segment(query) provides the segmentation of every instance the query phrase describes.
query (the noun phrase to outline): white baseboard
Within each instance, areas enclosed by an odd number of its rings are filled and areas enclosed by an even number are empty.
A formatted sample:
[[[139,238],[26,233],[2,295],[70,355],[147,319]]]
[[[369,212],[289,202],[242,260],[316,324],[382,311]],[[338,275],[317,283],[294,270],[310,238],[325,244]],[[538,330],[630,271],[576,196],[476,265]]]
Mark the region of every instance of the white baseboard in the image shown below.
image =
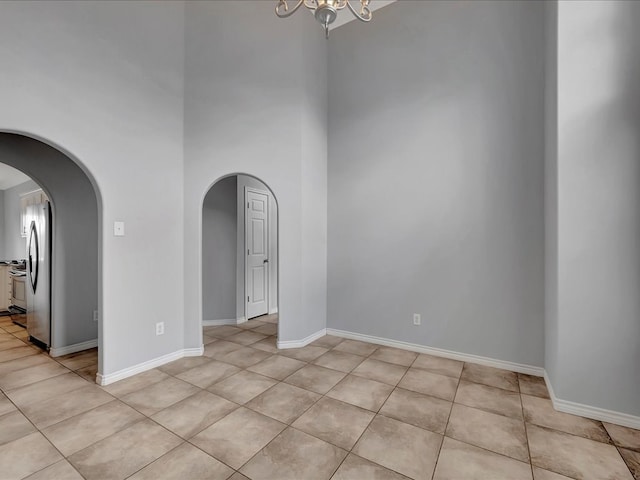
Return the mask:
[[[98,373],[96,377],[96,381],[99,385],[104,386],[111,384],[118,381],[171,362],[187,356],[199,356],[203,354],[204,350],[204,346],[197,348],[182,349],[145,362],[124,369],[110,374],[105,375]]]
[[[241,324],[246,322],[247,320],[245,316],[241,316],[236,318],[236,324]]]
[[[269,309],[268,313],[269,315],[278,313],[278,308],[276,307]]]
[[[50,357],[57,357],[90,349],[98,347],[98,339],[95,339],[63,347],[57,348],[50,348],[49,353]]]
[[[327,328],[326,333],[330,335],[387,346],[418,352],[455,360],[483,365],[508,370],[540,377],[544,376],[544,369],[540,367],[517,363],[469,354],[452,351],[394,340],[362,334],[340,330]]]
[[[549,378],[545,370],[544,377],[554,409],[558,411],[623,426],[635,429],[640,429],[640,417],[601,408],[561,399],[556,396]]]
[[[234,325],[239,322],[236,321],[236,319],[221,319],[217,320],[203,320],[202,325],[205,326],[213,326],[230,325]]]
[[[320,338],[327,334],[326,329],[322,329],[300,340],[280,341],[277,342],[277,348],[282,349],[301,348],[305,346],[319,338]]]

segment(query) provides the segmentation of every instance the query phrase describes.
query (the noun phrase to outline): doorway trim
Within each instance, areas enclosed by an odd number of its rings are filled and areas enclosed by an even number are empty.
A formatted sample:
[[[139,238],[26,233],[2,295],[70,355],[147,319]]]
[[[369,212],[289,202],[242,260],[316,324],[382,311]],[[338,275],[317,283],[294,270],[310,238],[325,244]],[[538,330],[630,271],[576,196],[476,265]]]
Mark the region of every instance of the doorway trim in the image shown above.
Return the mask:
[[[217,183],[226,178],[236,176],[244,176],[257,180],[265,186],[270,198],[274,203],[273,207],[277,213],[275,217],[270,213],[270,228],[275,231],[275,235],[278,240],[275,244],[276,262],[270,256],[270,272],[274,267],[277,273],[276,278],[276,289],[274,301],[270,301],[270,306],[268,314],[280,312],[280,247],[279,243],[280,215],[278,198],[268,183],[258,176],[244,172],[234,172],[219,176],[204,189],[200,201],[199,227],[200,259],[198,267],[198,291],[199,295],[198,304],[199,314],[197,319],[200,333],[202,339],[204,316],[204,301],[203,260],[205,245],[203,239],[203,215],[205,198],[210,191]],[[239,324],[246,322],[246,286],[239,289],[237,287],[236,298],[236,318],[214,322],[207,322],[208,325]],[[245,240],[238,241],[237,256],[237,270],[246,271],[245,262],[245,255],[246,249]],[[244,214],[245,203],[243,191],[237,188],[238,218],[240,213]],[[244,217],[243,221],[237,220],[238,239],[245,238],[244,229]],[[278,321],[278,338],[280,330],[281,322]],[[277,305],[274,312],[273,304]]]
[[[79,157],[63,146],[43,136],[30,132],[18,129],[6,128],[0,128],[0,133],[11,134],[28,138],[41,143],[59,152],[77,165],[87,178],[92,188],[96,199],[97,215],[97,303],[98,318],[97,341],[91,340],[85,343],[70,345],[64,348],[52,348],[53,356],[61,355],[74,352],[66,352],[65,349],[79,351],[78,348],[89,348],[98,347],[98,368],[95,382],[99,383],[104,364],[104,351],[103,294],[103,229],[102,225],[103,217],[103,204],[102,193],[92,172]],[[56,203],[47,186],[36,173],[25,171],[18,166],[13,166],[28,175],[45,193],[50,200],[53,230],[56,228]],[[51,258],[52,264],[59,254],[55,237],[53,235],[51,249]],[[52,295],[51,303],[52,316],[55,299]]]

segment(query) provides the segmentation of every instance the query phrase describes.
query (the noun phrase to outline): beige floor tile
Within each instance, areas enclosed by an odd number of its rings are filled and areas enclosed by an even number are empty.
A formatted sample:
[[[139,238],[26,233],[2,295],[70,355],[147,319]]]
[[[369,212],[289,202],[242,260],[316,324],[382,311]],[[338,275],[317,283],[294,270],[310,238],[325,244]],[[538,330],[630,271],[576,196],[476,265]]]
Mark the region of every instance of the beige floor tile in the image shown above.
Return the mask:
[[[169,378],[167,374],[157,369],[152,369],[122,380],[120,380],[112,384],[102,387],[106,391],[112,395],[120,397],[141,389],[153,384]]]
[[[96,383],[96,377],[98,369],[98,362],[81,368],[75,371],[75,373],[84,379],[94,384]]]
[[[108,403],[86,412],[75,416],[44,429],[43,433],[63,455],[68,456],[93,444],[143,419],[143,415],[118,400],[114,400]]]
[[[14,348],[3,350],[0,351],[0,362],[8,361],[20,358],[31,355],[35,355],[38,353],[33,349],[23,344],[22,346],[17,346]]]
[[[533,472],[534,480],[574,480],[569,477],[553,472],[536,467],[533,467]]]
[[[344,340],[343,338],[330,335],[326,335],[321,337],[313,342],[310,344],[314,346],[319,346],[329,348],[333,348]]]
[[[152,419],[159,423],[172,432],[177,434],[186,439],[190,438],[236,409],[237,405],[225,399],[211,393],[205,391],[201,391],[153,415]]]
[[[353,453],[413,479],[430,479],[433,473],[443,437],[437,434],[393,419],[378,415],[374,419],[353,449]]]
[[[15,348],[25,347],[25,343],[22,341],[13,336],[10,336],[12,337],[6,339],[1,342],[0,343],[0,352],[2,352]]]
[[[233,335],[237,334],[243,331],[243,329],[241,329],[236,326],[226,325],[221,326],[206,326],[202,329],[204,333],[209,336],[213,336],[219,338],[226,338]]]
[[[331,479],[334,480],[363,480],[367,479],[384,480],[405,480],[409,478],[399,474],[367,460],[354,454],[349,454]]]
[[[274,355],[259,363],[248,368],[247,370],[278,380],[282,380],[292,374],[292,373],[305,366],[305,363],[294,359],[278,355]]]
[[[517,373],[491,367],[469,363],[465,363],[460,379],[476,383],[479,383],[515,392],[519,392],[518,378]]]
[[[208,345],[217,341],[219,341],[219,339],[218,338],[206,335],[203,334],[203,345]]]
[[[92,385],[88,382],[74,373],[71,372],[32,384],[10,391],[7,395],[14,403],[20,407],[25,407],[31,404],[36,403]]]
[[[544,378],[542,377],[535,376],[518,373],[518,377],[520,392],[524,394],[546,398],[550,398],[549,395]]]
[[[419,354],[415,361],[411,366],[414,368],[420,368],[431,372],[456,378],[460,378],[464,364],[463,362],[436,356],[425,354]]]
[[[113,397],[95,385],[88,385],[88,386],[63,394],[21,407],[23,412],[38,428],[42,429],[112,401]]]
[[[7,374],[39,365],[46,365],[44,364],[59,366],[59,364],[53,360],[47,355],[41,354],[24,357],[10,361],[0,363],[0,379],[6,376]]]
[[[346,456],[347,452],[330,444],[292,428],[288,428],[277,437],[240,470],[253,480],[270,480],[274,479],[283,480],[316,479],[329,479]]]
[[[366,359],[351,372],[355,375],[384,383],[394,386],[400,381],[407,371],[407,367],[393,364],[372,359]]]
[[[628,449],[640,452],[640,430],[633,429],[608,423],[603,423],[603,424],[615,445]]]
[[[358,355],[365,356],[365,357],[370,355],[380,346],[365,342],[354,340],[345,339],[333,348],[337,351],[341,351]]]
[[[450,401],[453,401],[456,394],[458,380],[452,377],[433,373],[422,369],[414,368],[410,368],[397,386],[410,390],[433,396]]]
[[[158,370],[170,375],[175,376],[185,371],[195,367],[200,366],[211,361],[210,357],[202,356],[195,356],[193,357],[184,357],[182,358],[158,367]]]
[[[291,425],[296,428],[346,450],[350,450],[375,416],[372,412],[332,399],[325,397],[321,399]]]
[[[258,349],[269,353],[274,354],[278,352],[277,344],[277,340],[275,336],[270,336],[258,342],[251,344],[251,348]]]
[[[201,432],[191,439],[192,443],[219,460],[235,469],[239,468],[244,464],[284,429],[286,425],[244,407],[241,407]]]
[[[249,330],[245,330],[225,338],[227,341],[240,344],[246,346],[257,342],[266,338],[268,336]]]
[[[161,457],[138,472],[129,478],[132,480],[155,480],[163,478],[170,479],[174,479],[195,480],[200,479],[225,480],[235,472],[232,469],[192,445],[185,443]]]
[[[28,343],[29,334],[28,333],[26,330],[22,329],[22,330],[12,333],[18,338],[22,340],[26,343]]]
[[[279,319],[278,313],[271,313],[273,314],[264,315],[260,317],[260,321],[267,323],[271,323],[278,324],[278,317]]]
[[[346,374],[341,372],[314,365],[307,365],[286,378],[285,382],[323,395],[336,385]]]
[[[619,451],[635,480],[640,480],[640,452],[622,448],[620,448]]]
[[[97,479],[101,480],[126,478],[140,469],[179,445],[182,441],[179,437],[172,434],[152,421],[147,419],[137,423],[72,455],[68,459],[77,470],[87,479]]]
[[[384,403],[393,390],[392,386],[375,381],[351,375],[348,375],[331,390],[327,394],[328,397],[367,409],[372,411],[377,412]]]
[[[67,460],[61,460],[27,477],[26,480],[83,480],[83,478],[73,467]]]
[[[23,414],[16,410],[1,416],[0,417],[0,446],[23,437],[37,430],[36,429]]]
[[[277,383],[274,379],[269,378],[259,374],[244,370],[223,380],[209,387],[209,391],[238,404],[244,404],[270,388]]]
[[[520,420],[515,419],[454,403],[446,430],[446,436],[504,455],[514,458],[521,461],[528,462],[529,458],[526,433],[524,423]]]
[[[14,404],[1,392],[0,393],[0,416],[17,410]]]
[[[400,388],[396,388],[380,410],[380,414],[441,434],[444,433],[452,406],[452,403],[444,400]]]
[[[250,480],[249,478],[239,472],[235,472],[228,480]]]
[[[271,356],[271,354],[263,351],[248,347],[243,347],[228,353],[219,359],[222,361],[234,365],[241,368],[246,368],[259,362]]]
[[[210,358],[220,358],[229,353],[235,350],[242,348],[242,345],[238,343],[229,342],[225,340],[220,340],[213,343],[208,344],[205,346],[203,355]]]
[[[570,477],[582,480],[634,480],[616,447],[574,435],[528,424],[527,429],[532,465]]]
[[[311,362],[322,355],[329,351],[329,349],[325,347],[321,347],[317,346],[308,345],[302,348],[284,349],[279,350],[279,354],[302,361],[307,362]]]
[[[449,438],[445,437],[439,457],[433,480],[532,480],[531,466],[527,463],[522,462]]]
[[[255,398],[245,405],[249,408],[284,423],[289,424],[299,417],[321,397],[320,395],[285,383],[279,383]]]
[[[383,347],[378,348],[370,357],[374,359],[408,367],[414,362],[418,355],[417,353],[392,347]]]
[[[606,443],[612,443],[606,430],[601,422],[569,414],[556,411],[553,407],[551,400],[525,395],[521,395],[524,412],[526,422],[546,427],[598,441]]]
[[[202,388],[206,388],[215,383],[240,371],[239,367],[215,360],[212,361],[185,371],[177,375],[176,378],[187,382]]]
[[[469,382],[462,380],[459,385],[454,402],[494,413],[522,420],[523,418],[522,406],[520,396],[517,392],[513,392],[481,384]]]
[[[258,327],[263,326],[268,324],[264,322],[257,319],[253,319],[239,324],[236,327],[245,330],[252,330]],[[257,317],[260,318],[262,317]]]
[[[5,331],[12,333],[18,332],[20,331],[24,331],[24,328],[15,324],[9,324],[4,327],[3,327]]]
[[[256,331],[255,332],[271,336],[272,335],[277,335],[278,331],[278,327],[277,324],[264,324],[260,326],[259,326],[252,331]]]
[[[197,387],[176,378],[169,378],[122,397],[121,400],[145,415],[150,416],[200,391]]]
[[[364,357],[348,353],[333,350],[329,351],[312,362],[317,365],[348,373],[350,372],[366,359]]]
[[[96,363],[98,360],[98,353],[97,349],[93,349],[89,350],[83,351],[55,358],[57,359],[55,360],[71,370],[76,370],[83,367]]]
[[[45,438],[40,432],[35,432],[8,443],[0,446],[0,465],[2,468],[0,471],[1,478],[6,479],[21,479],[33,473],[37,472],[50,465],[57,462],[63,458],[60,454]]]
[[[6,392],[10,390],[18,388],[43,380],[64,374],[69,372],[69,370],[55,362],[47,363],[42,364],[14,371],[0,376],[0,388]],[[40,355],[35,355],[27,358],[36,358]],[[14,360],[20,362],[25,358]]]

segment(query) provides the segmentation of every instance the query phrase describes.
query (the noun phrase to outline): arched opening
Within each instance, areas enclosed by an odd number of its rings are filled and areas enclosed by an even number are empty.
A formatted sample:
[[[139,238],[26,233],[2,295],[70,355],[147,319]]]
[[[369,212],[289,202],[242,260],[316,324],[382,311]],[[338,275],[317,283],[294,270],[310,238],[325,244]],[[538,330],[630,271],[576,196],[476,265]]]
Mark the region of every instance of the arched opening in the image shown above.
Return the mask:
[[[10,256],[1,260],[26,260],[26,327],[24,333],[17,330],[27,341],[37,346],[64,365],[89,380],[94,381],[99,368],[100,270],[99,224],[100,204],[93,181],[80,165],[68,155],[42,141],[21,134],[0,132],[0,162],[24,173],[30,180],[3,192],[3,219],[1,235],[4,241],[4,255]],[[44,212],[37,222],[34,216],[38,211]],[[31,239],[31,250],[27,249]],[[35,261],[36,250],[39,261]]]
[[[207,345],[219,339],[237,340],[239,345],[250,345],[260,350],[274,353],[277,349],[278,309],[278,209],[276,198],[271,189],[259,179],[250,175],[235,173],[219,179],[210,187],[204,198],[202,210],[202,282],[203,342],[205,346],[205,355],[209,354]]]

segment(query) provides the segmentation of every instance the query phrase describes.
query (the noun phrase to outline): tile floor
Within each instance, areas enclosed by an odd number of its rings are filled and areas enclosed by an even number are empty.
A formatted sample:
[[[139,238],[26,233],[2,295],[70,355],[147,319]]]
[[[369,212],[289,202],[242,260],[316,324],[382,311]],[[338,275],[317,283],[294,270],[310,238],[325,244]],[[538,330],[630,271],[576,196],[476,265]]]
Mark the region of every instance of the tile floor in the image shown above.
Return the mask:
[[[52,359],[25,343],[24,330],[0,318],[0,479],[65,479],[323,479],[346,480],[385,479],[483,480],[640,479],[640,432],[554,411],[541,378],[328,336],[300,349],[276,351],[277,317],[263,317],[240,326],[205,327],[205,356],[182,359],[105,387],[94,384],[97,354],[94,350]]]

